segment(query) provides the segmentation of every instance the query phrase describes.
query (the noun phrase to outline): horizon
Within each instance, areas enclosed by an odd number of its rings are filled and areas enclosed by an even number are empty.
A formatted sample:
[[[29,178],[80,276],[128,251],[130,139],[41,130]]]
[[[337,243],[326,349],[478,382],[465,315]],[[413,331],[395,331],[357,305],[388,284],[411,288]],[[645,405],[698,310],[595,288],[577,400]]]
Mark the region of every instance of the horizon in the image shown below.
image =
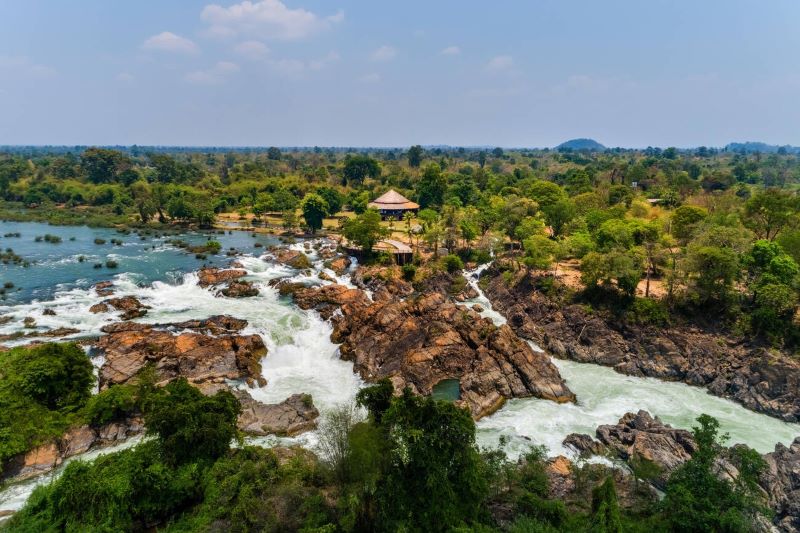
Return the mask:
[[[476,147],[553,147],[567,139],[592,138],[614,148],[724,146],[735,139],[754,139],[772,145],[800,145],[800,111],[794,101],[800,85],[800,36],[792,24],[800,18],[800,3],[780,0],[765,5],[754,0],[712,1],[699,4],[686,0],[640,3],[633,0],[509,2],[489,10],[480,4],[407,2],[400,5],[377,5],[361,0],[273,0],[237,1],[191,0],[170,4],[150,0],[124,5],[88,0],[80,5],[31,0],[4,3],[0,13],[0,144],[18,146],[281,146],[394,147],[414,145]]]

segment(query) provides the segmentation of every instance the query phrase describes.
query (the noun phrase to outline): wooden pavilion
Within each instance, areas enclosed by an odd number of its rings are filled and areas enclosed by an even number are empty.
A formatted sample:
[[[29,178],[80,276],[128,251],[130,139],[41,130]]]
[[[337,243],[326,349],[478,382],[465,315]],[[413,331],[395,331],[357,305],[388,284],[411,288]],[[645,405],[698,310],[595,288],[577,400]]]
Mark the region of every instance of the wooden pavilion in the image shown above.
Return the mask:
[[[394,190],[390,190],[368,204],[368,207],[378,210],[384,220],[391,217],[396,219],[401,220],[406,212],[411,212],[415,214],[418,212],[420,206],[416,203],[409,200],[399,193]]]

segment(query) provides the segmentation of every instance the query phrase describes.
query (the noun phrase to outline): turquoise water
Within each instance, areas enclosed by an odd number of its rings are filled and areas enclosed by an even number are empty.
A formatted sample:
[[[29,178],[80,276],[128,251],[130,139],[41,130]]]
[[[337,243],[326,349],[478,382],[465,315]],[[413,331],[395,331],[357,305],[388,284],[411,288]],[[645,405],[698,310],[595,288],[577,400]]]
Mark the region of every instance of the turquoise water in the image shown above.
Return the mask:
[[[262,233],[253,238],[250,233],[238,231],[221,234],[214,232],[191,232],[159,237],[147,236],[143,238],[133,233],[125,235],[112,229],[81,226],[53,226],[37,223],[0,222],[0,249],[12,248],[15,253],[32,264],[27,268],[20,265],[0,265],[0,286],[7,282],[14,283],[14,288],[8,291],[5,300],[0,299],[0,306],[49,299],[57,292],[77,287],[88,287],[100,281],[111,279],[119,273],[132,273],[137,283],[148,284],[154,281],[178,281],[184,273],[195,270],[204,265],[225,266],[231,261],[224,253],[231,247],[248,254],[261,254],[266,247],[279,243],[277,238]],[[219,255],[210,255],[204,260],[196,259],[195,255],[169,244],[168,240],[178,238],[197,246],[211,239],[219,241],[223,247]],[[55,235],[62,239],[61,243],[36,242],[36,236]],[[107,268],[104,263],[108,260],[117,261],[117,269]],[[21,237],[3,237],[9,233],[19,233]],[[111,244],[111,239],[122,240],[122,245]],[[104,239],[106,244],[94,244],[95,239]],[[103,263],[103,268],[93,268],[95,263]],[[264,247],[256,248],[255,243],[259,243]]]
[[[431,396],[436,399],[441,400],[455,401],[460,399],[460,379],[446,379],[437,383],[432,389]]]

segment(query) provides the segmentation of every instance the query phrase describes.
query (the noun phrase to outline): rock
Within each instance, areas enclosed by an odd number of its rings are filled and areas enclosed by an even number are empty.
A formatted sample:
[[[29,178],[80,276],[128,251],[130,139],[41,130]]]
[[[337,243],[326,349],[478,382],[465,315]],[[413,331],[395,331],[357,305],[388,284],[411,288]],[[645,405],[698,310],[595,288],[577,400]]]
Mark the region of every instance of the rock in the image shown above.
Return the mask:
[[[43,315],[46,316],[56,316],[56,311],[50,308],[48,308],[43,311]]]
[[[351,265],[351,260],[347,257],[342,256],[328,261],[325,263],[325,267],[330,269],[334,271],[337,275],[343,275]]]
[[[354,369],[367,381],[373,382],[385,377],[392,379],[398,394],[406,385],[418,394],[429,395],[436,384],[445,379],[460,379],[460,398],[476,419],[490,414],[502,406],[507,398],[535,396],[560,402],[574,401],[574,396],[547,357],[536,353],[507,326],[499,328],[473,311],[448,302],[444,295],[436,293],[404,301],[395,299],[371,303],[362,292],[337,285],[329,285],[324,287],[299,289],[293,294],[300,307],[319,309],[326,316],[333,316],[333,311],[340,307],[341,314],[333,317],[334,327],[332,341],[341,343],[340,352],[342,359],[354,361]]]
[[[535,274],[518,271],[510,282],[500,273],[495,270],[485,291],[495,310],[507,318],[509,324],[521,337],[532,340],[557,357],[613,367],[618,372],[630,375],[655,377],[705,387],[713,394],[734,400],[751,409],[792,422],[800,422],[800,361],[786,353],[740,342],[713,331],[705,331],[689,326],[657,327],[639,325],[621,321],[618,317],[597,312],[591,313],[580,305],[560,303],[539,291]]]
[[[229,282],[227,286],[221,290],[217,292],[217,296],[233,297],[234,298],[251,297],[259,295],[259,290],[249,281],[244,281],[234,280]]]
[[[279,248],[272,251],[276,261],[282,264],[287,265],[293,268],[302,270],[303,269],[311,268],[311,263],[307,256],[302,252],[297,250],[286,248]]]
[[[238,426],[243,432],[253,435],[274,435],[291,437],[316,428],[319,412],[313,404],[311,396],[306,394],[295,394],[278,404],[266,404],[256,401],[249,394],[239,391],[236,395],[240,400],[242,407],[242,412],[238,421]]]
[[[216,285],[243,277],[247,275],[246,270],[240,269],[203,268],[198,273],[199,285],[202,287],[206,287],[212,285]]]
[[[332,277],[323,271],[318,274],[318,278],[322,280],[327,281],[334,283],[336,283],[336,280]]]
[[[112,290],[113,285],[113,281],[105,281],[97,283],[94,287],[95,291],[99,296],[109,296],[114,293],[113,288]]]
[[[321,287],[305,287],[307,286],[293,287],[292,294],[295,302],[300,308],[305,310],[312,309],[316,310],[324,320],[329,319],[334,313],[338,309],[343,305],[350,303],[367,303],[368,300],[366,296],[361,290],[348,288],[341,285],[334,284]]]
[[[788,448],[782,444],[777,444],[774,451],[763,456],[767,466],[766,470],[762,475],[759,483],[766,493],[770,506],[774,511],[773,523],[781,532],[793,532],[800,531],[800,436]]]
[[[480,313],[484,311],[484,310],[483,306],[477,303],[476,303],[471,306],[472,310],[478,313]]]
[[[127,296],[123,297],[107,299],[100,303],[94,305],[90,307],[89,311],[93,313],[100,313],[109,312],[111,308],[123,312],[121,316],[122,320],[129,320],[141,317],[145,315],[150,307],[142,304],[138,299],[132,296]]]
[[[660,472],[655,482],[657,486],[663,487],[670,473],[690,458],[697,448],[692,433],[686,430],[676,429],[651,416],[648,412],[641,410],[636,413],[626,413],[616,425],[602,425],[597,428],[596,435],[599,441],[610,451],[623,460],[634,465],[654,464]]]
[[[94,444],[98,437],[97,432],[88,425],[84,425],[68,430],[61,440],[61,453],[65,458],[87,452]]]
[[[41,475],[50,471],[63,462],[56,443],[49,443],[33,449],[24,455],[20,465],[12,465],[11,469],[7,469],[8,474],[4,473],[4,477],[8,478],[12,478],[16,481],[20,481]]]
[[[607,451],[603,444],[595,440],[590,435],[573,433],[567,436],[562,442],[562,444],[576,452],[579,456],[584,457],[595,455],[604,455]]]
[[[114,384],[125,383],[133,379],[145,365],[152,364],[161,383],[179,377],[184,377],[192,383],[215,382],[250,379],[260,384],[265,382],[261,374],[260,359],[266,355],[267,350],[260,336],[235,334],[221,326],[238,327],[247,322],[225,317],[213,317],[205,321],[190,321],[182,323],[159,325],[138,325],[122,324],[103,329],[107,334],[95,342],[94,347],[105,355],[105,361],[99,372],[99,382],[102,389]],[[183,330],[176,334],[172,330]],[[213,332],[213,336],[203,332]]]

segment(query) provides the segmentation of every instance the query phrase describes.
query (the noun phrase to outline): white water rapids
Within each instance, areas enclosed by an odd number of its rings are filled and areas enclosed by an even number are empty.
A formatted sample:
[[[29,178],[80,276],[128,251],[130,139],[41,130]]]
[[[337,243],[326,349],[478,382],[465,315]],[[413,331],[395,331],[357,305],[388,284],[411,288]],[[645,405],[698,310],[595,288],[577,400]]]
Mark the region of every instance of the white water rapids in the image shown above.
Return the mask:
[[[293,393],[309,393],[323,414],[335,406],[352,400],[363,383],[353,371],[352,364],[339,359],[337,346],[330,341],[331,326],[315,313],[300,310],[287,298],[282,298],[267,282],[278,277],[291,277],[294,282],[325,284],[317,276],[324,266],[315,252],[304,249],[314,264],[311,276],[278,264],[268,257],[243,256],[238,259],[260,290],[260,296],[240,299],[214,296],[216,289],[199,287],[196,274],[191,273],[172,281],[158,281],[139,287],[135,273],[118,274],[115,280],[115,296],[133,295],[152,309],[140,321],[152,323],[172,322],[224,314],[247,320],[248,325],[244,332],[262,335],[269,352],[262,362],[266,387],[249,391],[256,399],[270,403],[280,402]],[[762,452],[770,451],[776,442],[790,443],[800,432],[800,425],[784,423],[773,418],[749,411],[735,403],[708,394],[702,389],[681,384],[626,376],[596,365],[553,360],[579,401],[575,404],[562,404],[536,399],[511,400],[497,413],[478,422],[478,441],[483,446],[496,446],[502,435],[509,438],[507,451],[511,457],[517,456],[533,444],[544,444],[551,454],[569,454],[560,444],[564,437],[573,432],[593,434],[598,424],[614,424],[625,412],[645,409],[678,427],[690,428],[697,416],[704,412],[719,419],[723,430],[731,434],[731,443],[743,442]],[[63,288],[51,300],[16,305],[2,310],[18,322],[25,316],[35,317],[37,324],[52,328],[73,327],[80,330],[80,335],[99,334],[100,326],[117,320],[118,313],[91,314],[88,307],[104,299],[89,288]],[[59,468],[52,475],[9,487],[0,493],[0,511],[19,509],[35,486],[56,476]],[[469,303],[481,303],[485,315],[499,325],[506,322],[493,308],[476,282],[484,267],[464,274],[480,295]],[[312,431],[291,441],[312,447],[317,439]],[[351,286],[348,276],[337,277],[325,269],[339,283]],[[271,445],[279,439],[263,438],[251,442]],[[0,327],[0,334],[13,331],[11,324]],[[43,315],[46,308],[56,310],[56,316]]]

